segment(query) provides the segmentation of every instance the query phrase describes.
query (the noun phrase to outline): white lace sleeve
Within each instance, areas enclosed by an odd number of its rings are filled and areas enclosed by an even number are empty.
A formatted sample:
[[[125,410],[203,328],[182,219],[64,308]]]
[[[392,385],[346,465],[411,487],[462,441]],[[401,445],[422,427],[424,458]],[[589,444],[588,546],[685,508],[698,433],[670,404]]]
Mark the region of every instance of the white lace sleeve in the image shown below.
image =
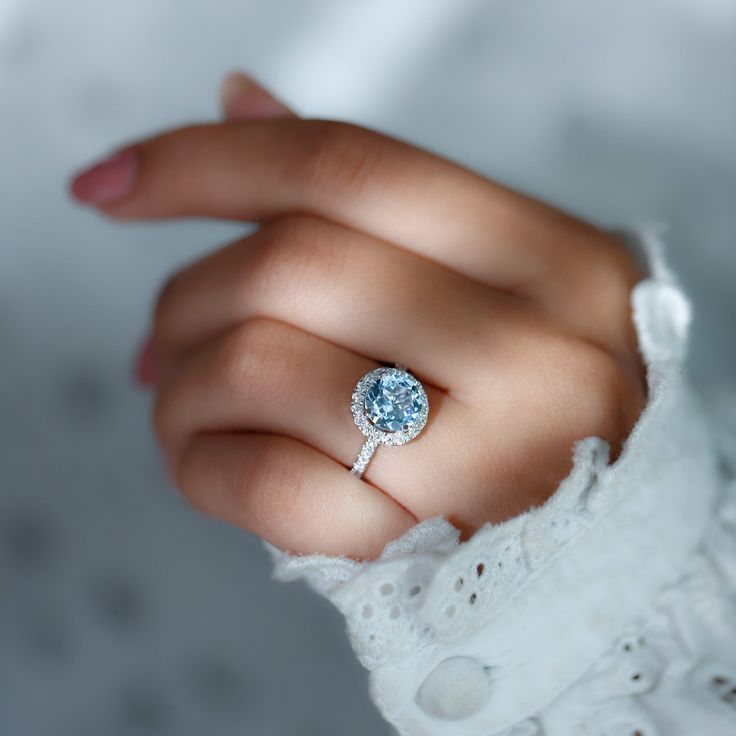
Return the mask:
[[[399,732],[410,736],[574,736],[735,735],[736,726],[736,488],[716,456],[711,431],[681,376],[691,307],[664,264],[655,237],[644,234],[637,241],[647,255],[649,275],[632,293],[633,312],[641,350],[648,368],[649,402],[616,462],[609,465],[609,446],[598,438],[584,439],[574,448],[574,468],[546,504],[501,524],[484,526],[466,543],[458,544],[458,531],[443,518],[424,521],[387,547],[379,560],[369,563],[319,556],[291,557],[271,548],[278,579],[305,578],[343,612],[355,652],[371,673],[371,693],[377,705]]]

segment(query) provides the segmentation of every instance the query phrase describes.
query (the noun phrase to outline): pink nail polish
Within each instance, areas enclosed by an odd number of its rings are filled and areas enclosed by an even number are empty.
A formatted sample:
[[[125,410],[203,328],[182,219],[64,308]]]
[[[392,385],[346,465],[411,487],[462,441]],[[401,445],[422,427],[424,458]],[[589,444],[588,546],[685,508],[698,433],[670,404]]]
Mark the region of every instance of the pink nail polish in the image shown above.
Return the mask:
[[[127,148],[94,165],[77,175],[73,180],[70,187],[73,197],[83,203],[97,205],[109,204],[121,198],[131,190],[137,167],[137,155],[133,149]]]
[[[135,362],[134,375],[135,382],[142,387],[151,387],[157,382],[157,371],[150,338],[147,338],[142,344]]]

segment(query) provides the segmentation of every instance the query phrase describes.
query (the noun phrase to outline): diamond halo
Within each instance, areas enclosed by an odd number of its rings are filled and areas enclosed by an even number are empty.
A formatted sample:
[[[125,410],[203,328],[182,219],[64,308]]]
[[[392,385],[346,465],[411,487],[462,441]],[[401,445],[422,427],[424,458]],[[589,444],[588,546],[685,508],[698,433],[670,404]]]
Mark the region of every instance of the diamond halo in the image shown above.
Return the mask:
[[[422,430],[426,424],[429,412],[429,401],[423,386],[411,373],[400,367],[381,367],[368,372],[357,382],[352,396],[351,411],[355,424],[367,438],[351,471],[360,478],[378,445],[402,445],[415,438]],[[392,430],[387,427],[398,425],[398,429]]]

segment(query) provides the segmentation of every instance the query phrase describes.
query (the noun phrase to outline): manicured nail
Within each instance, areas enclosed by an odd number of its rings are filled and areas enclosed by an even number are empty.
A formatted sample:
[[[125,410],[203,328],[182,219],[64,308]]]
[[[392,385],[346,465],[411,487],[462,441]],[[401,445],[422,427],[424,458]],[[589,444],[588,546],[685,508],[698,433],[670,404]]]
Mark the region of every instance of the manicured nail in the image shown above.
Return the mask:
[[[232,119],[252,119],[286,117],[294,115],[291,110],[273,97],[269,92],[247,75],[238,71],[230,72],[225,78],[220,89],[220,101],[225,114]]]
[[[157,371],[150,338],[147,338],[142,344],[135,362],[134,375],[135,382],[142,387],[151,387],[157,382]]]
[[[97,205],[103,205],[111,203],[121,198],[130,191],[135,177],[137,166],[137,155],[133,149],[127,148],[94,165],[77,175],[71,183],[71,191],[75,199],[83,203]]]

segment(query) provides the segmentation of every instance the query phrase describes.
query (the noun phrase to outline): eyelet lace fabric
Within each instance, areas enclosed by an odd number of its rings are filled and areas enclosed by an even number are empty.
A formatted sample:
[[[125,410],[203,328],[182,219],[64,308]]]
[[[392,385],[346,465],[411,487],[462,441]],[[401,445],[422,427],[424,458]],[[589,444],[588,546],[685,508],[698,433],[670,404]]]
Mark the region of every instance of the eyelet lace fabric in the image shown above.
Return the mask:
[[[290,556],[272,548],[277,579],[304,578],[343,612],[356,655],[371,672],[371,696],[399,733],[414,736],[645,736],[701,733],[715,736],[736,734],[736,488],[716,456],[713,431],[681,378],[690,316],[690,306],[664,263],[657,238],[641,232],[633,244],[647,256],[650,275],[632,293],[632,308],[640,345],[648,370],[649,402],[616,462],[610,465],[608,444],[595,437],[575,445],[573,470],[546,504],[501,524],[486,525],[462,545],[457,530],[444,519],[428,519],[388,546],[378,560],[367,563],[322,556]]]

